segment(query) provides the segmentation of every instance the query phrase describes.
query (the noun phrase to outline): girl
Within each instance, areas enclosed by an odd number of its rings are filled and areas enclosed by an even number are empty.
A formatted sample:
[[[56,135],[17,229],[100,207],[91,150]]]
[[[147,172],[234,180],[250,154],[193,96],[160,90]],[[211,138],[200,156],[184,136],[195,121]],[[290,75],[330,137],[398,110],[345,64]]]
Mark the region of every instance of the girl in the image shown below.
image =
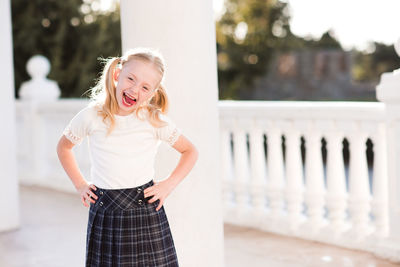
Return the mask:
[[[198,152],[194,145],[182,134],[182,130],[167,116],[168,99],[162,83],[164,75],[164,64],[162,56],[154,50],[139,48],[127,52],[122,58],[112,58],[108,60],[98,84],[92,89],[92,100],[89,105],[76,114],[65,129],[57,147],[58,157],[64,169],[79,193],[82,203],[89,208],[86,242],[86,266],[136,266],[140,267],[171,266],[178,266],[177,256],[167,217],[163,205],[167,197],[193,167],[198,157]],[[154,160],[159,144],[164,141],[181,153],[180,161],[168,178],[154,183]],[[88,137],[91,163],[91,183],[87,182],[79,170],[72,151],[73,146],[81,143],[86,136]]]

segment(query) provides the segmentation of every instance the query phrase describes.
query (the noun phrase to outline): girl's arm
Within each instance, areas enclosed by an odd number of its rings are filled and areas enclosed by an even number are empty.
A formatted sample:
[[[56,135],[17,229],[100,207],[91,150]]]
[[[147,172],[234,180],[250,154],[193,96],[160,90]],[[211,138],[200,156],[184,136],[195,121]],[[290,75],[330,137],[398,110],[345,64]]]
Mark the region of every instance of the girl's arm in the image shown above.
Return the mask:
[[[178,185],[183,179],[191,170],[196,162],[198,158],[198,151],[196,147],[182,134],[177,140],[172,147],[176,150],[181,153],[180,159],[176,167],[170,175],[168,179],[174,186],[174,187]]]
[[[57,151],[58,157],[65,171],[71,180],[79,194],[80,194],[82,203],[87,207],[90,205],[85,202],[88,201],[92,203],[96,203],[92,198],[96,199],[98,198],[90,189],[96,190],[97,188],[93,185],[89,185],[85,179],[80,171],[74,155],[72,149],[75,145],[70,141],[63,135],[60,139],[57,146]]]
[[[198,150],[182,133],[172,147],[182,154],[176,167],[167,179],[159,182],[152,186],[147,188],[143,191],[145,198],[152,196],[154,196],[147,202],[152,203],[158,199],[160,200],[160,202],[156,209],[157,212],[162,206],[164,202],[167,197],[173,190],[186,176],[191,170],[196,162],[198,158]]]

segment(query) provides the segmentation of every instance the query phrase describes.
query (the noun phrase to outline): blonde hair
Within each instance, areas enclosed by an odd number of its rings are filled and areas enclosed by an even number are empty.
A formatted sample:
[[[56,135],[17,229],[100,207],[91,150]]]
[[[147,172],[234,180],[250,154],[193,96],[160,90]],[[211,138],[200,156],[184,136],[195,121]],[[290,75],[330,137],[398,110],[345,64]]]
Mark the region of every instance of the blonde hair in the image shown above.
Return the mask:
[[[142,120],[139,114],[143,110],[148,112],[148,121],[155,127],[161,127],[167,124],[159,118],[160,113],[165,114],[167,113],[169,106],[168,98],[164,87],[162,84],[165,74],[165,65],[163,57],[158,51],[147,48],[136,48],[126,52],[123,57],[112,57],[107,59],[103,59],[105,65],[100,78],[95,86],[91,90],[90,98],[91,98],[93,104],[99,107],[99,115],[103,116],[103,121],[109,125],[108,134],[112,131],[115,126],[115,119],[114,115],[117,114],[119,108],[116,96],[116,88],[113,77],[115,69],[119,67],[123,68],[124,64],[133,60],[140,60],[145,62],[152,63],[161,76],[160,81],[156,87],[155,92],[151,99],[147,103],[136,108],[135,111],[137,117]]]

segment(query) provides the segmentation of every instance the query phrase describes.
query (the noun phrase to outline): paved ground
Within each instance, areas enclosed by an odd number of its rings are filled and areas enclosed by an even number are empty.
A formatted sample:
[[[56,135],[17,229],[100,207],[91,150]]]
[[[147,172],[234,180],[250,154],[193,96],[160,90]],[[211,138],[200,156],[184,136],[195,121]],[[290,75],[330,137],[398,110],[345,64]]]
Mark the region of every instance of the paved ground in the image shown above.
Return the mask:
[[[400,266],[400,264],[396,264],[376,258],[375,256],[365,252],[356,251],[304,240],[295,238],[290,238],[263,232],[249,228],[239,227],[225,224],[224,230],[225,234],[225,255],[226,267],[244,267],[248,266],[255,267],[391,267]]]
[[[21,217],[22,227],[18,230],[0,234],[0,267],[76,267],[83,266],[84,256],[84,247],[87,218],[87,211],[85,207],[78,205],[80,199],[74,195],[41,188],[22,186],[21,191]],[[293,238],[288,238],[262,232],[252,229],[225,224],[224,230],[225,234],[225,257],[226,267],[326,267],[389,267],[400,266],[377,258],[367,253],[349,250]]]

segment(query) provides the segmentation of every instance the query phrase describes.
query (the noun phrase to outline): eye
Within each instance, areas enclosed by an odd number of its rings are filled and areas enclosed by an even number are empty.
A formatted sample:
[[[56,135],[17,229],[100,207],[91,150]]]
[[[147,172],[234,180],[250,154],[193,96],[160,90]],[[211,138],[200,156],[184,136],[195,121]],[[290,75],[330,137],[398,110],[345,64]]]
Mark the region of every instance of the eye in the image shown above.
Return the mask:
[[[146,87],[142,87],[146,90],[148,90],[148,88]]]
[[[128,77],[129,80],[133,81],[135,80],[131,77]]]

